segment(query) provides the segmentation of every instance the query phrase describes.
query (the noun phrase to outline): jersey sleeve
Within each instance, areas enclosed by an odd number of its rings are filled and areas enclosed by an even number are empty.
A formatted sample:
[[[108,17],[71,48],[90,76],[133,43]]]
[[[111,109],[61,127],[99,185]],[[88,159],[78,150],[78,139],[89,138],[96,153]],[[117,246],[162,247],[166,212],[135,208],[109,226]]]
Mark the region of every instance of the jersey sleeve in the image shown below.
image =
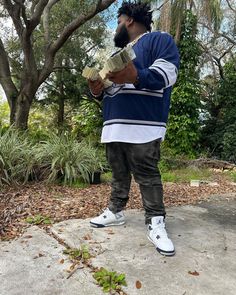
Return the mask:
[[[169,34],[165,33],[161,33],[158,37],[156,34],[150,42],[152,58],[152,63],[148,68],[140,69],[137,68],[138,74],[139,83],[135,86],[138,90],[144,88],[154,90],[159,90],[170,87],[174,85],[177,79],[179,64],[179,53],[176,45],[173,39]]]

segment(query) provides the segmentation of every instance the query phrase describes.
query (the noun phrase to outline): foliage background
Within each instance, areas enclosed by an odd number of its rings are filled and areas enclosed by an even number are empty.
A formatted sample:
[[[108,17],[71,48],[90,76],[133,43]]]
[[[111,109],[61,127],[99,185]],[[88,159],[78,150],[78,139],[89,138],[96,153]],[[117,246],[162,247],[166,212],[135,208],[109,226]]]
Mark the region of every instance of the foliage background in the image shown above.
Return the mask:
[[[55,66],[51,75],[40,88],[31,106],[27,132],[22,134],[9,129],[9,107],[6,101],[0,100],[0,115],[1,139],[0,160],[1,182],[25,181],[30,179],[45,178],[66,183],[71,183],[82,177],[85,181],[89,181],[89,175],[98,169],[102,170],[106,165],[104,148],[100,143],[100,136],[102,125],[101,103],[91,98],[85,79],[80,75],[85,65],[92,65],[101,66],[112,50],[112,35],[115,27],[107,28],[108,21],[114,19],[117,7],[98,15],[78,29],[68,40],[58,53],[55,60]],[[228,6],[226,2],[216,1],[176,1],[151,1],[156,9],[154,26],[158,25],[158,30],[163,28],[171,33],[176,40],[181,56],[181,62],[178,80],[173,90],[171,106],[166,140],[163,145],[163,157],[166,161],[162,166],[167,167],[169,158],[195,158],[203,156],[236,162],[236,96],[235,92],[236,84],[236,53],[235,46],[236,10],[234,5]],[[63,9],[58,5],[53,8],[52,21],[52,38],[56,38],[58,33],[76,14],[76,10],[90,10],[90,2],[83,6],[77,1],[61,1]],[[5,34],[3,40],[9,55],[13,79],[15,84],[19,86],[22,72],[22,50],[18,38],[8,30],[3,30]],[[42,38],[44,31],[42,22],[34,33],[34,48],[38,67],[42,64],[44,59],[43,52],[44,45]],[[89,163],[87,151],[89,150],[93,164]],[[29,164],[23,167],[20,158]],[[82,147],[85,143],[86,148]]]

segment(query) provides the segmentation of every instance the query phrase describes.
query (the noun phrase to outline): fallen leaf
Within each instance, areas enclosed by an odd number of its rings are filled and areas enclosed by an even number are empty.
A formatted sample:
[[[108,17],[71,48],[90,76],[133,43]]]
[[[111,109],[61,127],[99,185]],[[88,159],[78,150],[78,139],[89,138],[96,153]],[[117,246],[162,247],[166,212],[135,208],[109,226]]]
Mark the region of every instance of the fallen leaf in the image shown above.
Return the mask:
[[[32,235],[27,235],[23,237],[27,239],[32,238]]]
[[[65,263],[64,262],[64,259],[62,259],[58,262],[61,264]]]
[[[92,239],[90,235],[91,234],[87,234],[82,238],[85,240],[91,240]]]
[[[108,232],[107,233],[111,235],[114,234],[113,230],[112,229],[108,229],[104,231]]]
[[[1,240],[10,240],[21,235],[29,226],[23,221],[29,216],[36,216],[39,212],[43,216],[47,216],[57,222],[73,218],[84,219],[89,217],[96,216],[100,213],[101,209],[106,207],[109,200],[110,192],[111,188],[110,184],[103,183],[99,185],[82,189],[74,188],[66,186],[51,185],[50,187],[41,181],[36,183],[27,183],[27,185],[21,185],[16,188],[10,186],[5,188],[4,197],[0,197],[0,218],[1,222],[0,229]],[[236,193],[236,185],[231,183],[223,177],[222,171],[212,171],[212,181],[218,182],[220,186],[211,186],[203,185],[198,189],[191,187],[189,183],[170,183],[164,182],[163,185],[165,193],[165,202],[167,207],[181,205],[194,204],[209,200],[214,194],[229,193]],[[142,205],[139,188],[138,184],[132,181],[130,193],[130,200],[127,205],[127,209],[141,209]],[[27,243],[28,239],[24,239],[23,243]],[[114,234],[110,232],[107,236]],[[39,227],[46,227],[44,224]],[[61,233],[63,228],[58,232]],[[56,198],[54,196],[61,196]],[[63,243],[62,239],[59,240]]]
[[[188,274],[195,276],[199,276],[199,272],[198,272],[195,270],[194,272],[190,271],[188,271]]]
[[[75,268],[75,265],[73,263],[69,268],[71,271]]]
[[[141,289],[142,285],[140,281],[138,279],[136,282],[136,287],[137,289]]]

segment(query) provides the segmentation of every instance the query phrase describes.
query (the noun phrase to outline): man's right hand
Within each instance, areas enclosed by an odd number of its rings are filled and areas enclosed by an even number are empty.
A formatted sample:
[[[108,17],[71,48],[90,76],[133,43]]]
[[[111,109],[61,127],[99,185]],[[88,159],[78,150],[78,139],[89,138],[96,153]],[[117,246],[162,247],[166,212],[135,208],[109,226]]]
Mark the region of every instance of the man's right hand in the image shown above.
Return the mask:
[[[98,96],[101,95],[104,89],[104,84],[102,80],[98,80],[92,81],[93,80],[88,80],[88,82],[90,90],[94,96]]]

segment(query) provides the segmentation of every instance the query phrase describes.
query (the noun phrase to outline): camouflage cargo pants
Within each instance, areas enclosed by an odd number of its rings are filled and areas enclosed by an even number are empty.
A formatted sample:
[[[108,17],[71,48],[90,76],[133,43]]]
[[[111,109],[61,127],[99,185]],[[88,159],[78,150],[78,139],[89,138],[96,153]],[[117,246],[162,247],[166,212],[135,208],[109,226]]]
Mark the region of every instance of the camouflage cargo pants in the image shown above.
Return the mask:
[[[108,162],[112,170],[112,188],[109,208],[114,214],[120,211],[125,207],[129,197],[128,197],[130,188],[131,178],[131,172],[133,175],[135,180],[139,185],[145,212],[145,222],[149,223],[151,218],[155,216],[161,215],[165,216],[165,208],[163,202],[163,190],[160,173],[157,166],[160,159],[160,144],[161,140],[158,139],[151,142],[140,144],[114,142],[106,144],[106,151]]]

